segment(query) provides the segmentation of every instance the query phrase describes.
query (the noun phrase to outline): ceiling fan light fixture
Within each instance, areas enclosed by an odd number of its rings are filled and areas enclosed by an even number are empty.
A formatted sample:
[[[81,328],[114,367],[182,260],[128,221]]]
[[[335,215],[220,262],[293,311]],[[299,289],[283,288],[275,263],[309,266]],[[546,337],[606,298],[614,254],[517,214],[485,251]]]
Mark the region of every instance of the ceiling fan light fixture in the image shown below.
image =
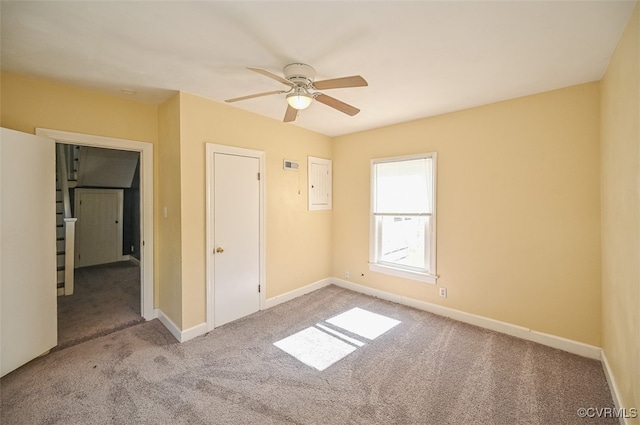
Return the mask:
[[[248,67],[248,69],[286,85],[288,90],[278,90],[233,98],[224,101],[230,103],[264,96],[285,94],[288,105],[282,122],[290,122],[295,120],[298,115],[297,111],[308,108],[314,100],[325,105],[350,116],[358,114],[361,110],[316,90],[324,90],[341,88],[362,87],[368,85],[365,79],[358,75],[315,81],[316,72],[311,66],[300,63],[291,63],[283,68],[284,78],[265,69]]]
[[[296,91],[296,92],[288,94],[286,98],[289,105],[293,108],[298,110],[302,110],[306,108],[312,103],[313,97],[310,95],[301,91]]]

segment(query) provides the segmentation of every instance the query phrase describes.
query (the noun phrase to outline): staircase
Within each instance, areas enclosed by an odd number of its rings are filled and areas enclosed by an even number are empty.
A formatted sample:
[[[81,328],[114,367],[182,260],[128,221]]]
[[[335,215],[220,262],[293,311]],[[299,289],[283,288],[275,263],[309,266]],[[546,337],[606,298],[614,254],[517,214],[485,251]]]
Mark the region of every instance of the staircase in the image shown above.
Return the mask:
[[[74,288],[74,262],[75,240],[75,224],[78,219],[72,217],[69,187],[76,185],[79,147],[70,145],[56,144],[56,226],[57,280],[57,295],[72,295]]]
[[[56,243],[57,265],[57,286],[59,296],[61,289],[64,294],[64,268],[65,246],[65,236],[63,214],[63,207],[62,192],[59,186],[59,181],[57,177],[56,182]]]

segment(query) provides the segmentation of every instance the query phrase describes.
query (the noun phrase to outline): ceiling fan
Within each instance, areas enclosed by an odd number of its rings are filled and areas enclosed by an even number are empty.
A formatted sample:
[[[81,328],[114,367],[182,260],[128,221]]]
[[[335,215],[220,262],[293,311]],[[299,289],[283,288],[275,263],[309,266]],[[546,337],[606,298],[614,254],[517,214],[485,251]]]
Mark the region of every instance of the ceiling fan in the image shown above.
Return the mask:
[[[298,111],[306,108],[315,100],[351,116],[356,115],[360,110],[337,99],[319,92],[317,90],[368,86],[366,80],[358,75],[318,81],[314,81],[317,72],[310,66],[300,63],[293,63],[283,67],[284,78],[261,68],[248,68],[248,69],[280,82],[288,86],[288,90],[277,90],[224,100],[229,103],[265,96],[285,93],[288,105],[283,122],[290,122],[296,119]]]

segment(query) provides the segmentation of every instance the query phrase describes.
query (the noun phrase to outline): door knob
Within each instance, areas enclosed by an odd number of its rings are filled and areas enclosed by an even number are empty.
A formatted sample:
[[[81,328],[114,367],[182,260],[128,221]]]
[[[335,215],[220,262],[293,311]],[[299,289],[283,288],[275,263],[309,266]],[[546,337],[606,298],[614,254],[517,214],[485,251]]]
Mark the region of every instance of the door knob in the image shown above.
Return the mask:
[[[216,253],[223,253],[224,251],[225,250],[221,247],[217,247],[216,249]]]

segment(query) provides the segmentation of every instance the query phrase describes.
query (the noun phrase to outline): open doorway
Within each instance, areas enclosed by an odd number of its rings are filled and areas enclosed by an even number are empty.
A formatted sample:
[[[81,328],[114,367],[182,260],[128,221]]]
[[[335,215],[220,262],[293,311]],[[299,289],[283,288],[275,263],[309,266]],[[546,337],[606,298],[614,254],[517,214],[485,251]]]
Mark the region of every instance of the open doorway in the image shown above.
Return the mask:
[[[124,280],[125,272],[133,272],[138,283],[137,287],[139,295],[137,313],[145,320],[151,320],[157,317],[154,308],[154,250],[153,229],[154,225],[153,214],[153,147],[152,143],[55,130],[36,128],[36,135],[44,136],[64,145],[77,145],[83,147],[101,148],[116,151],[126,151],[139,153],[136,170],[139,181],[138,192],[134,196],[139,200],[135,204],[138,209],[139,223],[137,241],[133,244],[138,248],[136,252],[129,252],[127,261],[117,261],[113,266],[105,265],[95,265],[90,267],[102,268],[114,275],[116,279]],[[95,312],[101,303],[93,299],[93,309],[88,309]],[[135,231],[126,230],[122,234],[133,235]],[[75,270],[73,265],[67,270]],[[76,238],[67,238],[68,241]],[[131,244],[123,241],[123,247],[125,243]],[[120,268],[116,266],[125,266]]]
[[[57,144],[57,216],[64,215],[64,205],[68,197],[70,217],[76,218],[73,255],[73,261],[66,261],[64,249],[58,251],[58,332],[58,350],[142,322],[141,307],[141,242],[140,156],[140,152],[64,144]],[[65,290],[64,279],[73,276],[72,290]],[[59,250],[64,247],[64,235],[58,235]],[[73,264],[73,275],[64,272],[64,267]],[[60,182],[64,175],[66,185]],[[58,218],[58,226],[64,223]]]

